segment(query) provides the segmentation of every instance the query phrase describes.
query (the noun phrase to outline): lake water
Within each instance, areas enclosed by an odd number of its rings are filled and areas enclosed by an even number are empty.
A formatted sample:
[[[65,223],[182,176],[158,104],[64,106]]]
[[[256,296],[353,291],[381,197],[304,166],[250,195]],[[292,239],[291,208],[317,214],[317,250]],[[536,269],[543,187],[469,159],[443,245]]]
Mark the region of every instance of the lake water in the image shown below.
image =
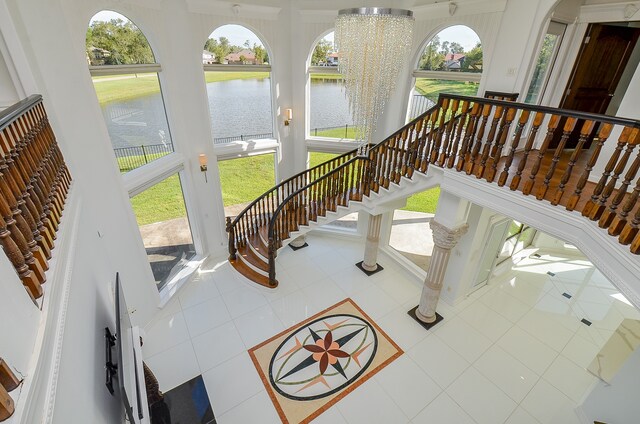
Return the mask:
[[[259,79],[233,80],[206,84],[212,125],[213,138],[237,137],[244,135],[267,134],[272,132],[271,91],[270,78]],[[127,101],[111,103],[103,107],[103,113],[114,148],[130,147],[144,145],[169,144],[170,138],[160,93]],[[311,129],[316,128],[343,126],[352,122],[342,84],[330,80],[311,82]],[[296,116],[294,110],[294,118],[302,121],[302,117]]]

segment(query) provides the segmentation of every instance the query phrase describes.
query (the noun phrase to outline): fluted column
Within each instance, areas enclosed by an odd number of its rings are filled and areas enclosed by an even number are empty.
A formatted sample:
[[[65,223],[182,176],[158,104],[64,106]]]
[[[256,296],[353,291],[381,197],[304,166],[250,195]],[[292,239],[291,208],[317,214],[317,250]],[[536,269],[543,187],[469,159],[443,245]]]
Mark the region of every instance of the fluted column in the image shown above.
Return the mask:
[[[381,213],[377,215],[370,215],[365,246],[364,259],[358,266],[366,273],[370,274],[382,270],[381,266],[377,264],[377,257],[379,245],[379,240],[382,216]]]
[[[434,247],[429,267],[422,291],[420,302],[415,313],[416,317],[421,321],[427,324],[435,323],[436,319],[436,309],[440,295],[451,251],[456,245],[461,237],[468,231],[468,225],[465,224],[453,229],[447,227],[434,220],[430,224],[434,241]]]

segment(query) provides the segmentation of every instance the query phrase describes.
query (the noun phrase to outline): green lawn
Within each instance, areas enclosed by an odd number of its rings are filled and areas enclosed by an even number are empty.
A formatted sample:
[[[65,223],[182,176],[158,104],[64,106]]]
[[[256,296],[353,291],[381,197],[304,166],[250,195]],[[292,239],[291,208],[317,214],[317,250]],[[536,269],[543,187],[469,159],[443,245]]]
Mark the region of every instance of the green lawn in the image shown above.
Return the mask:
[[[341,74],[327,73],[326,74],[320,73],[314,73],[312,74],[311,75],[311,79],[334,80],[339,80],[343,79]]]
[[[460,81],[442,80],[422,78],[416,79],[415,88],[419,93],[432,98],[437,98],[440,93],[447,93],[472,96],[476,96],[479,85],[478,83]]]
[[[440,187],[435,187],[431,189],[411,196],[407,200],[407,204],[402,210],[414,211],[418,212],[431,213],[435,213],[440,193]]]
[[[186,211],[181,189],[180,181],[178,175],[173,175],[159,183],[131,198],[131,203],[139,226],[186,216]]]
[[[170,153],[156,153],[154,154],[147,154],[145,161],[145,156],[141,155],[135,155],[124,157],[119,157],[117,158],[119,169],[121,172],[125,173],[132,170],[142,166]]]
[[[312,128],[310,135],[312,136],[332,138],[349,139],[355,139],[355,127],[349,126],[345,131],[344,127],[316,131]]]
[[[275,185],[274,153],[262,155],[235,159],[218,162],[219,171],[223,201],[224,206],[246,203],[253,201],[262,194]]]

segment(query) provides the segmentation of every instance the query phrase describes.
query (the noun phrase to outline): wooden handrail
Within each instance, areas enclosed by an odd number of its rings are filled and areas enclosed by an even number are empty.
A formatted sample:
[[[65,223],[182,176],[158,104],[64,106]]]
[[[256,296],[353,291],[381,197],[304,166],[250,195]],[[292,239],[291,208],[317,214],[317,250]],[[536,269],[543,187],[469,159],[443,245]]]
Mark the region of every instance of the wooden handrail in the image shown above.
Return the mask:
[[[638,176],[640,169],[640,121],[628,119],[519,103],[508,100],[441,94],[435,106],[369,149],[367,157],[343,155],[341,161],[329,161],[314,168],[314,172],[305,171],[284,182],[266,194],[275,192],[270,206],[248,212],[249,218],[241,221],[240,230],[261,236],[266,248],[270,286],[276,286],[275,259],[278,250],[293,231],[353,200],[360,201],[371,193],[401,182],[402,178],[412,178],[415,172],[425,173],[430,165],[462,172],[508,188],[581,214],[618,238],[620,243],[630,245],[631,253],[640,254],[640,180]],[[597,184],[589,182],[589,177],[600,156],[603,147],[616,127],[622,128],[614,149]],[[242,239],[237,236],[230,238],[230,247]]]

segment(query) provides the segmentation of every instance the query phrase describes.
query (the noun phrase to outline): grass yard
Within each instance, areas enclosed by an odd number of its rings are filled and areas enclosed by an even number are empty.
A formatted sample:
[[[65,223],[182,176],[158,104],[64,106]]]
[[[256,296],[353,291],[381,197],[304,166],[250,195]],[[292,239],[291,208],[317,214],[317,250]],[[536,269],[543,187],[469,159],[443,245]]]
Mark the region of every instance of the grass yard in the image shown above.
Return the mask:
[[[442,80],[422,78],[416,79],[415,88],[419,93],[432,98],[437,98],[440,93],[448,93],[461,95],[474,96],[477,94],[479,84],[477,83],[460,81]]]
[[[319,80],[339,80],[343,79],[341,74],[327,73],[326,74],[322,73],[312,73],[310,77],[313,81],[314,79]]]
[[[440,187],[435,187],[431,189],[411,196],[407,199],[407,203],[403,210],[427,213],[435,213],[440,193]]]
[[[171,176],[130,199],[139,226],[186,216],[186,210],[180,182],[178,174]]]
[[[309,152],[309,169],[319,165],[325,162],[335,158],[342,154],[331,153],[313,152]]]
[[[227,160],[218,162],[219,171],[223,201],[224,207],[233,205],[251,202],[275,185],[275,177],[274,154],[265,154],[263,155]]]
[[[332,138],[347,139],[355,139],[355,127],[349,126],[345,131],[344,127],[322,130],[318,130],[317,132],[312,129],[310,135],[312,136]]]
[[[142,166],[153,161],[169,154],[168,152],[164,153],[146,154],[146,161],[144,155],[136,155],[121,157],[116,158],[117,160],[120,172],[126,173],[127,172]]]

